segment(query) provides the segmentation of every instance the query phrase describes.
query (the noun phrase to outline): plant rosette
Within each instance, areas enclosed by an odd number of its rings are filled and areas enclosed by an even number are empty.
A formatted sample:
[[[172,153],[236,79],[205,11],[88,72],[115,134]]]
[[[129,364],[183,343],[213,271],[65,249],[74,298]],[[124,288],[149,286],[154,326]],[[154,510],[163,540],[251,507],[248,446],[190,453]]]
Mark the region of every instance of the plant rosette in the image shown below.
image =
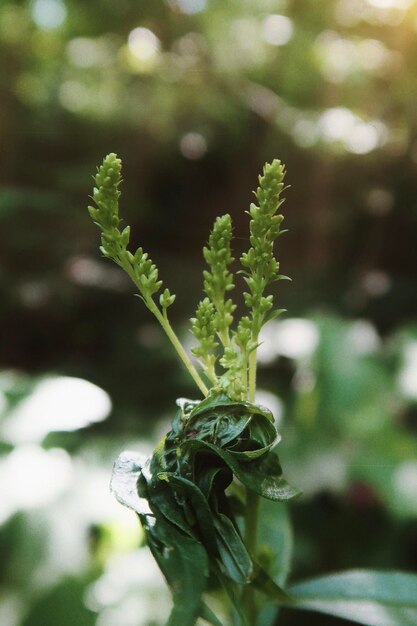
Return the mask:
[[[276,601],[288,601],[288,597],[248,551],[242,539],[237,521],[245,506],[244,496],[236,488],[232,497],[225,494],[235,478],[242,485],[261,496],[276,501],[285,501],[298,495],[298,491],[289,486],[283,477],[278,458],[273,448],[279,439],[272,415],[268,409],[248,402],[234,402],[224,395],[213,394],[201,402],[179,400],[171,430],[156,448],[152,456],[145,460],[123,453],[115,464],[111,487],[117,499],[137,512],[145,532],[147,542],[173,593],[174,605],[169,624],[193,625],[199,615],[207,617],[208,608],[202,600],[202,595],[215,580],[218,586],[225,588],[237,612],[241,612],[239,601],[239,586],[250,584]],[[174,578],[169,574],[175,572]]]

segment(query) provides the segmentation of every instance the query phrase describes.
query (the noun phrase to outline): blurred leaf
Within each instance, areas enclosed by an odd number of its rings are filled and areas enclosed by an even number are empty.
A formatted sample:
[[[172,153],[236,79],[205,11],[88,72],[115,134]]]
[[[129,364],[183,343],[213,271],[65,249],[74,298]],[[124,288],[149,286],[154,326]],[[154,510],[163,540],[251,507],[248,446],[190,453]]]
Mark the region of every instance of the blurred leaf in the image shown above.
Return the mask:
[[[264,499],[260,499],[259,506],[258,539],[257,543],[258,549],[258,559],[260,563],[279,586],[284,586],[290,571],[293,548],[293,534],[287,506],[282,503],[278,503]],[[275,622],[278,610],[277,606],[268,606],[263,595],[259,603],[260,609],[257,626],[270,626]]]
[[[21,626],[64,626],[93,626],[96,624],[97,616],[94,612],[90,610],[84,605],[83,600],[88,582],[81,577],[77,578],[66,579],[53,590],[37,602],[24,620]]]
[[[202,604],[202,608],[200,614],[200,616],[213,626],[223,626],[223,625],[210,608],[203,602]]]
[[[289,592],[297,601],[295,608],[311,610],[329,614],[350,620],[366,626],[415,626],[417,622],[417,575],[395,572],[378,572],[356,570],[322,577],[291,586]]]

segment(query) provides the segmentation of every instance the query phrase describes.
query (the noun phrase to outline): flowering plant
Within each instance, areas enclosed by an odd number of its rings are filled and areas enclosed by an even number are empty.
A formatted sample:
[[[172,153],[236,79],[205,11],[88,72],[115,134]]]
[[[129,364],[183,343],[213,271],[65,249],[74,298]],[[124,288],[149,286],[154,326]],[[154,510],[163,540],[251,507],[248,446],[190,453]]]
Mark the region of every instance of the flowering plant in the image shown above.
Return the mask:
[[[196,401],[180,399],[169,431],[148,459],[134,453],[123,453],[115,463],[111,487],[117,499],[137,513],[144,530],[147,543],[172,592],[173,606],[167,626],[193,626],[200,617],[215,626],[221,626],[224,620],[240,626],[269,626],[276,620],[276,608],[265,610],[267,604],[314,610],[346,618],[368,626],[409,626],[417,624],[417,576],[395,572],[349,571],[319,578],[304,583],[286,586],[288,571],[286,537],[280,522],[279,507],[300,493],[284,479],[276,449],[279,437],[271,411],[256,403],[256,356],[261,326],[284,311],[275,308],[273,295],[265,293],[272,283],[287,278],[279,273],[279,264],[274,254],[274,243],[282,233],[281,196],[284,189],[285,168],[278,159],[265,165],[255,194],[257,202],[249,205],[249,248],[240,258],[246,290],[242,296],[248,313],[235,322],[236,305],[229,296],[235,285],[230,266],[234,260],[231,252],[232,224],[228,213],[216,219],[203,254],[208,266],[204,274],[204,296],[190,322],[197,344],[192,350],[201,367],[197,369],[170,324],[167,312],[176,296],[164,287],[156,266],[140,246],[134,253],[129,250],[130,226],[120,229],[119,204],[122,161],[114,154],[109,154],[97,171],[93,196],[95,207],[88,207],[91,217],[101,230],[101,252],[125,270],[137,287],[139,296],[161,325],[203,397]],[[217,610],[219,601],[228,609],[224,610]]]

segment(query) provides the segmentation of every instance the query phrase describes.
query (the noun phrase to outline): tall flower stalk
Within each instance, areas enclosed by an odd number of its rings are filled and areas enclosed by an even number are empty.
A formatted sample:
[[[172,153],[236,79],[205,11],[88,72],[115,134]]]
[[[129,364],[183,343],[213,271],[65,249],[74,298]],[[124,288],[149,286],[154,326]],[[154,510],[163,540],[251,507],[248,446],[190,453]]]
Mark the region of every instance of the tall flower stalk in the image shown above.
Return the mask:
[[[256,354],[261,327],[270,319],[283,311],[274,309],[273,295],[265,295],[266,289],[275,281],[286,278],[279,274],[279,263],[274,255],[274,242],[280,234],[283,217],[278,211],[283,201],[281,194],[284,188],[285,169],[279,159],[265,165],[255,194],[258,204],[251,204],[249,211],[250,249],[240,257],[241,271],[248,290],[243,295],[249,314],[241,318],[233,329],[233,317],[236,305],[229,296],[234,287],[234,278],[229,268],[234,261],[231,250],[232,224],[230,215],[226,214],[215,220],[207,245],[202,249],[208,268],[203,272],[205,297],[199,302],[195,315],[191,320],[191,330],[198,344],[191,350],[202,366],[198,372],[168,320],[168,308],[175,302],[175,295],[163,286],[157,267],[141,246],[135,252],[129,251],[130,227],[120,228],[119,205],[121,177],[121,160],[112,152],[103,161],[94,178],[96,184],[92,197],[97,207],[88,207],[91,217],[101,230],[101,250],[104,256],[110,258],[126,272],[138,289],[138,294],[163,328],[181,360],[202,394],[206,396],[210,389],[222,390],[233,399],[254,401],[256,385]]]
[[[147,307],[156,318],[165,332],[192,378],[203,395],[207,395],[208,389],[187,354],[168,320],[167,310],[174,302],[176,297],[166,287],[157,301],[155,297],[161,290],[164,283],[159,278],[159,271],[146,252],[140,247],[133,253],[127,249],[130,238],[130,225],[120,230],[119,204],[121,177],[121,161],[113,152],[105,157],[94,178],[95,184],[92,197],[97,207],[88,206],[90,215],[101,230],[101,251],[104,256],[111,259],[127,273],[138,289],[138,293]]]

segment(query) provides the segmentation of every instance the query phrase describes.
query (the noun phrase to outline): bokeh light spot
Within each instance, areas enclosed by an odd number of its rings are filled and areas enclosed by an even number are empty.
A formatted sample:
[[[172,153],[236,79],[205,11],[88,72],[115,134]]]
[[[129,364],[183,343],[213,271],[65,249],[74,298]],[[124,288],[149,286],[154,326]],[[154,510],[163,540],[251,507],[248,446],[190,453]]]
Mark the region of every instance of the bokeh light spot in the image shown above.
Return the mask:
[[[367,0],[367,3],[372,6],[379,9],[393,9],[406,10],[413,4],[413,0]]]
[[[314,353],[319,341],[319,332],[316,325],[310,320],[295,318],[291,318],[281,321],[271,321],[262,328],[260,335],[260,343],[257,354],[259,362],[265,364],[273,362],[279,356],[284,356],[293,359],[303,359],[309,357]]]
[[[77,81],[69,80],[62,83],[59,90],[59,99],[63,107],[72,112],[80,112],[86,110],[90,101],[87,87],[83,84]]]
[[[265,41],[271,45],[280,46],[287,44],[293,36],[293,24],[290,18],[283,15],[278,15],[276,14],[267,16],[264,21],[262,27],[262,35]]]
[[[370,122],[365,122],[351,111],[344,107],[334,107],[324,111],[319,118],[318,123],[319,129],[323,140],[327,143],[339,142],[346,150],[356,154],[367,154],[381,145],[385,142],[387,134],[387,130],[384,124],[377,120]]]
[[[379,140],[379,134],[377,129],[374,125],[367,123],[363,123],[355,125],[346,143],[347,146],[350,151],[356,154],[365,154],[372,151],[378,146]]]
[[[112,58],[112,51],[105,39],[96,39],[85,37],[77,37],[68,42],[66,51],[69,60],[75,67],[85,68],[104,65],[111,62]]]
[[[183,156],[191,160],[198,160],[202,158],[207,151],[207,142],[205,138],[202,134],[195,132],[190,132],[185,134],[181,137],[180,144],[180,150]]]
[[[255,402],[258,404],[265,407],[270,410],[274,417],[276,426],[279,427],[282,421],[284,410],[284,406],[282,400],[275,394],[269,391],[259,389],[256,391]]]
[[[206,0],[168,0],[168,4],[172,9],[185,14],[194,14],[198,13],[202,11],[206,8]]]
[[[404,395],[412,399],[417,400],[417,341],[410,341],[405,345],[403,355],[403,366],[399,376],[399,387]]]
[[[67,377],[50,377],[42,380],[37,384],[30,395],[20,402],[16,408],[9,414],[2,427],[3,434],[8,441],[14,443],[42,441],[49,432],[60,431],[73,431],[103,420],[109,415],[112,406],[110,398],[106,392],[91,382],[79,378]]]
[[[140,61],[145,62],[152,62],[157,56],[160,50],[160,41],[156,35],[149,29],[142,27],[137,27],[131,31],[128,37],[128,46],[130,53]]]
[[[0,491],[2,495],[2,508],[0,516],[0,522],[4,522],[11,514],[18,510],[26,510],[45,505],[57,498],[71,483],[73,470],[71,459],[67,452],[62,449],[43,450],[40,446],[32,445],[21,445],[0,461]]]
[[[391,289],[392,281],[389,275],[379,270],[371,270],[364,274],[362,281],[362,287],[366,294],[373,297],[379,297],[384,295]]]
[[[45,30],[52,30],[62,25],[66,18],[67,10],[63,1],[61,0],[34,0],[31,11],[33,19],[36,25]]]

